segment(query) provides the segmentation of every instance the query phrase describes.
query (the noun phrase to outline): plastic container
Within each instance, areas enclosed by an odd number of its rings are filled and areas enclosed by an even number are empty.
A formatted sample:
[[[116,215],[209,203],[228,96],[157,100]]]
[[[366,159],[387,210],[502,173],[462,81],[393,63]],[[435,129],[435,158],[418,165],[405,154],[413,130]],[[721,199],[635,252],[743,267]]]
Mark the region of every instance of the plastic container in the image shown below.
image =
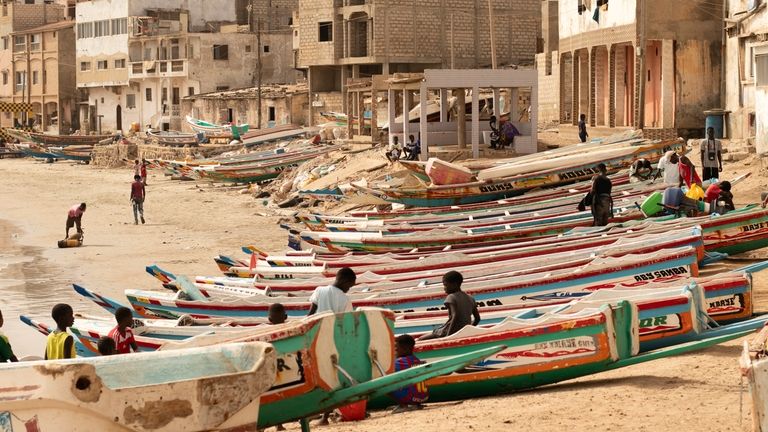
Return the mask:
[[[728,111],[717,109],[710,110],[704,111],[705,116],[706,114],[705,123],[705,135],[706,131],[709,127],[714,127],[715,138],[724,138],[724,118]]]
[[[367,406],[367,400],[364,399],[357,402],[352,403],[348,405],[340,407],[338,409],[341,415],[342,421],[359,421],[365,419]]]
[[[653,216],[657,214],[662,211],[662,207],[658,204],[661,204],[663,199],[663,195],[660,191],[655,191],[644,200],[640,207],[642,212],[648,217]]]

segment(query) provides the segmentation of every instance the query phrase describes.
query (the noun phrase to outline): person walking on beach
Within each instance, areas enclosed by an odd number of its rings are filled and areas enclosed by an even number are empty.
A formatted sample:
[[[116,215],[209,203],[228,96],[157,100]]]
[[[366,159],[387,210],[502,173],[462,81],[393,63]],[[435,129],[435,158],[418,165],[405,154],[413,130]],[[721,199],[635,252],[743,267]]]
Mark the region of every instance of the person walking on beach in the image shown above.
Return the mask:
[[[142,158],[141,162],[140,171],[139,175],[140,175],[142,181],[145,186],[147,185],[147,167],[148,163],[146,160]]]
[[[587,141],[587,137],[589,136],[587,132],[586,122],[586,118],[585,114],[580,114],[580,118],[578,124],[578,134],[581,142],[583,143]]]
[[[704,181],[715,178],[719,178],[719,173],[722,172],[722,146],[721,141],[714,138],[714,127],[707,127],[707,138],[700,141],[700,152],[702,167],[702,178]]]
[[[58,328],[48,335],[44,360],[53,360],[75,358],[76,355],[75,350],[73,337],[66,330],[74,324],[74,315],[72,307],[67,304],[60,303],[55,305],[52,309],[52,317]]]
[[[117,309],[115,313],[115,317],[117,324],[109,333],[109,337],[115,341],[116,351],[117,354],[127,354],[132,352],[138,352],[138,348],[131,326],[133,319],[131,310],[123,306]]]
[[[84,203],[77,204],[71,207],[68,211],[68,215],[66,223],[66,230],[65,239],[69,238],[69,231],[72,227],[76,227],[77,232],[81,234],[83,233],[82,228],[82,216],[86,209],[86,203],[82,202]]]
[[[421,336],[418,340],[427,340],[449,336],[457,332],[467,325],[471,325],[476,326],[480,321],[480,316],[475,299],[461,290],[461,286],[463,282],[463,275],[456,271],[450,271],[443,275],[442,279],[444,291],[447,295],[444,304],[448,311],[448,319],[446,323],[436,329],[431,333]]]
[[[133,168],[134,170],[134,175],[141,175],[141,165],[139,160],[137,159],[136,158],[135,163]]]
[[[144,183],[141,181],[141,177],[138,175],[134,175],[134,181],[131,185],[130,201],[132,202],[133,213],[135,222],[135,225],[138,225],[139,216],[143,225],[145,221],[143,214],[143,204],[146,192]]]
[[[356,274],[350,267],[344,267],[337,272],[335,281],[333,285],[322,286],[315,289],[310,298],[311,305],[308,316],[318,313],[330,311],[334,313],[339,313],[352,311],[352,305],[347,295],[348,290],[356,284]]]
[[[607,175],[607,166],[603,163],[599,163],[597,167],[599,174],[593,177],[591,192],[592,201],[591,210],[593,217],[593,226],[603,226],[607,225],[612,214],[612,209],[613,203],[611,195],[612,191],[612,182]]]
[[[14,354],[11,346],[8,339],[5,335],[0,332],[0,364],[8,362],[18,362],[17,358]],[[0,327],[1,329],[4,323],[2,311],[0,311]]]

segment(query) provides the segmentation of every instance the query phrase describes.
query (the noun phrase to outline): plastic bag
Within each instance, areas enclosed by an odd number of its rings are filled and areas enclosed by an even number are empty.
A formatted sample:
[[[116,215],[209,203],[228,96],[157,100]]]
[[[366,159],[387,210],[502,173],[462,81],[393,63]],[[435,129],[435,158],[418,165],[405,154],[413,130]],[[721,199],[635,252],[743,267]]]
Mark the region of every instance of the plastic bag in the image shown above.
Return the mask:
[[[685,196],[691,199],[697,200],[701,200],[705,197],[705,193],[702,187],[697,184],[692,184],[690,188],[686,193]]]

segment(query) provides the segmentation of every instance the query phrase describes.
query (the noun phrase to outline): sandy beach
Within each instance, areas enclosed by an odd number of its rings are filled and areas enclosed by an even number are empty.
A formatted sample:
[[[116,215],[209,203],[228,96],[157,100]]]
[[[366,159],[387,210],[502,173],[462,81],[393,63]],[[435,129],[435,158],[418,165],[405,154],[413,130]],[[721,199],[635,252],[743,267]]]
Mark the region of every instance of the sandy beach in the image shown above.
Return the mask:
[[[187,182],[171,181],[155,171],[150,172],[145,209],[146,225],[134,225],[129,198],[132,169],[106,169],[63,162],[47,164],[25,160],[0,160],[0,273],[0,306],[5,318],[4,333],[8,335],[18,355],[43,354],[45,338],[17,321],[20,313],[49,320],[50,306],[61,301],[71,304],[76,312],[102,314],[100,310],[74,293],[70,284],[77,283],[121,299],[123,288],[159,288],[159,283],[144,272],[144,266],[154,263],[175,272],[193,275],[218,273],[211,257],[220,253],[240,256],[239,247],[245,244],[255,244],[272,251],[286,248],[286,232],[278,227],[279,216],[265,207],[262,201],[234,190]],[[391,431],[398,427],[428,432],[446,429],[492,431],[524,429],[587,431],[667,431],[671,430],[738,431],[751,429],[747,389],[741,385],[737,364],[742,342],[738,340],[697,353],[643,364],[527,392],[448,404],[433,404],[421,411],[395,415],[384,412],[373,412],[370,419],[357,423],[340,423],[314,430],[337,431]],[[58,249],[55,242],[63,237],[67,208],[82,201],[89,203],[83,221],[85,244],[82,248]],[[768,275],[764,273],[755,276],[756,311],[768,310]],[[737,202],[754,202],[759,194],[760,178],[754,178],[736,188]],[[740,163],[737,169],[730,169],[725,177],[753,169]],[[711,271],[748,263],[739,261],[716,266]],[[285,425],[296,430],[299,425]]]

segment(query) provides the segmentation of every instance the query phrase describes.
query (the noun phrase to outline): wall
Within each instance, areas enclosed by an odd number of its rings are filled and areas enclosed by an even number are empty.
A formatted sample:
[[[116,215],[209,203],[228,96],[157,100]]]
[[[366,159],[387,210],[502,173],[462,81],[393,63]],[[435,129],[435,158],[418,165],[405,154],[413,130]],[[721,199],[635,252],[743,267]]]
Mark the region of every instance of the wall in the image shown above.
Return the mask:
[[[720,78],[721,74],[720,63],[721,44],[717,41],[688,40],[675,42],[676,95],[675,112],[676,127],[684,129],[700,129],[703,133],[705,118],[703,111],[720,107]]]
[[[115,59],[128,59],[128,34],[115,35],[77,39],[77,59],[76,63],[78,87],[89,87],[109,85],[128,85],[128,69],[113,69]],[[90,22],[100,20],[127,17],[129,0],[96,0],[87,2],[78,2],[76,8],[77,22]],[[105,70],[97,70],[97,60],[107,60],[109,68]],[[91,62],[90,69],[85,71],[81,71],[81,62]]]
[[[554,123],[559,123],[560,95],[560,72],[559,55],[557,51],[550,53],[552,65],[550,76],[546,74],[546,56],[549,54],[537,54],[536,58],[537,62],[538,88],[538,115],[537,120],[539,125],[546,125]]]
[[[222,113],[229,109],[233,109],[233,114],[237,124],[246,123],[255,127],[258,123],[258,99],[254,94],[253,97],[228,98],[224,96],[216,98],[185,98],[182,102],[182,117],[189,115],[208,121],[218,123],[226,123],[227,119],[222,117]],[[264,98],[262,102],[262,120],[261,127],[264,128],[286,124],[307,125],[307,104],[308,98],[307,93],[298,93],[286,97]],[[275,107],[275,122],[269,122],[269,107]],[[184,130],[192,131],[189,127],[185,126]]]
[[[194,32],[210,30],[205,23],[208,22],[236,22],[237,18],[236,8],[235,7],[236,3],[232,0],[186,0],[171,2],[167,0],[130,0],[127,11],[128,15],[122,16],[140,16],[144,15],[146,9],[170,9],[177,8],[184,9],[189,11],[189,19],[190,31]],[[108,3],[115,2],[121,2],[125,0],[95,0],[94,3],[104,2]]]
[[[596,3],[596,0],[591,1],[592,9],[586,11],[579,15],[577,11],[577,6],[578,2],[570,0],[559,0],[559,35],[560,39],[581,35],[588,32],[602,30],[610,30],[611,28],[634,24],[636,16],[637,0],[610,0],[608,11],[600,11],[599,23],[593,20],[593,14]],[[677,2],[672,2],[670,6],[679,4]],[[560,49],[567,49],[566,47],[560,46]],[[650,0],[640,0],[646,2]]]

